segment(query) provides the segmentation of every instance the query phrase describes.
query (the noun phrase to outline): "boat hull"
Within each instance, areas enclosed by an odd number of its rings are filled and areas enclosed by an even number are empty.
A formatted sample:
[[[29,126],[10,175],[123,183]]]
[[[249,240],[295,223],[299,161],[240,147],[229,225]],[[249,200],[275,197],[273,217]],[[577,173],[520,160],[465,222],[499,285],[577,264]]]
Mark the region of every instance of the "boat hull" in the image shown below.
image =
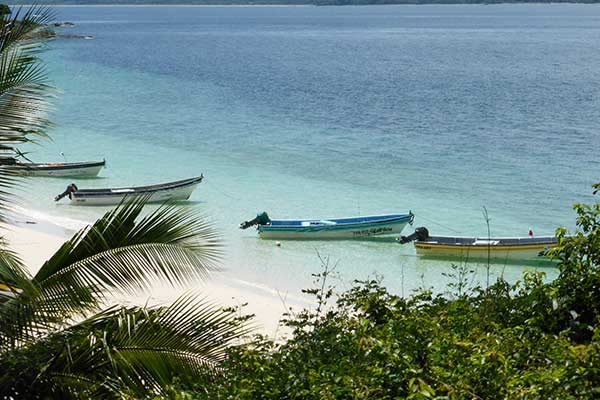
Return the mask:
[[[415,248],[418,255],[428,257],[449,258],[453,258],[465,260],[472,260],[477,259],[482,260],[486,260],[489,253],[489,258],[496,261],[509,260],[526,260],[545,259],[544,254],[549,249],[556,246],[556,243],[544,243],[513,245],[490,245],[484,244],[480,245],[448,244],[421,242],[415,242]]]
[[[399,219],[377,222],[346,224],[311,226],[304,227],[300,226],[293,227],[293,226],[262,225],[258,227],[259,236],[264,239],[320,240],[324,240],[335,239],[339,240],[364,239],[392,235],[396,235],[402,232],[406,225],[412,221],[412,217],[407,216]]]
[[[99,162],[81,163],[59,163],[37,164],[25,164],[25,163],[7,167],[10,170],[24,176],[47,177],[93,177],[97,176],[105,164],[104,160]]]
[[[201,181],[201,179],[190,180],[182,184],[174,184],[162,186],[158,185],[154,188],[139,188],[107,189],[95,191],[91,190],[78,191],[70,194],[70,204],[80,206],[97,206],[114,205],[119,204],[124,201],[134,201],[143,198],[149,203],[172,201],[181,201],[189,199],[192,193]]]

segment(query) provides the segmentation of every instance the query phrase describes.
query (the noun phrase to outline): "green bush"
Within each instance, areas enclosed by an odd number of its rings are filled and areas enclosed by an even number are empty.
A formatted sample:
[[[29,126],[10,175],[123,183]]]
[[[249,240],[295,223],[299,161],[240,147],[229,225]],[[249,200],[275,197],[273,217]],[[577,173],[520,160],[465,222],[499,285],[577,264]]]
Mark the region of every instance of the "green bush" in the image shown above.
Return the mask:
[[[467,288],[462,282],[464,271],[454,271],[457,282],[450,286],[451,295],[438,295],[422,290],[405,299],[390,293],[378,281],[356,282],[356,286],[338,297],[333,307],[326,307],[333,291],[324,284],[329,271],[317,277],[321,280],[316,289],[306,291],[317,298],[316,312],[307,310],[283,323],[294,331],[290,339],[279,345],[260,335],[250,343],[232,349],[223,366],[222,375],[212,382],[174,386],[173,397],[201,399],[559,399],[588,399],[600,397],[600,330],[598,323],[600,300],[600,203],[593,206],[576,205],[578,230],[570,237],[563,228],[558,231],[559,245],[551,254],[559,260],[560,276],[552,282],[544,283],[542,272],[526,272],[521,281],[512,284],[500,279],[488,288]]]

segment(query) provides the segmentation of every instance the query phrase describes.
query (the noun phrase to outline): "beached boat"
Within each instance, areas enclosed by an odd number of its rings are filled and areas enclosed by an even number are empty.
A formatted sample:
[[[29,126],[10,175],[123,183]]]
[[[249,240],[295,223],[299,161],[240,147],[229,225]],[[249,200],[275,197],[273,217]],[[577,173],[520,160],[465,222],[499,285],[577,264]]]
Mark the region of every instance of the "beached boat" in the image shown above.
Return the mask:
[[[14,298],[22,291],[19,289],[15,288],[3,283],[0,283],[0,303],[8,299]]]
[[[187,200],[196,187],[203,180],[203,174],[202,176],[177,181],[147,186],[98,189],[80,189],[74,184],[69,185],[65,191],[54,198],[56,202],[65,197],[69,197],[71,204],[87,206],[119,204],[125,198],[133,200],[137,198],[144,197],[149,202],[158,202],[182,200]]]
[[[0,163],[2,167],[15,172],[21,175],[44,177],[93,177],[98,175],[100,171],[105,165],[105,160],[99,161],[75,162],[59,162],[43,163],[23,162],[12,159],[12,161],[5,161],[8,159],[2,159],[4,160]]]
[[[553,236],[500,237],[464,237],[442,236],[430,236],[428,230],[423,227],[418,227],[413,234],[399,238],[399,243],[408,243],[413,241],[417,254],[429,257],[470,259],[479,259],[484,260],[488,258],[496,260],[531,260],[543,258],[549,249],[557,245],[557,238]]]
[[[241,230],[256,225],[260,237],[268,239],[363,239],[378,236],[399,234],[407,224],[412,224],[414,217],[413,213],[406,214],[394,214],[345,218],[309,219],[297,219],[271,220],[266,213],[262,213],[252,220],[240,224]]]

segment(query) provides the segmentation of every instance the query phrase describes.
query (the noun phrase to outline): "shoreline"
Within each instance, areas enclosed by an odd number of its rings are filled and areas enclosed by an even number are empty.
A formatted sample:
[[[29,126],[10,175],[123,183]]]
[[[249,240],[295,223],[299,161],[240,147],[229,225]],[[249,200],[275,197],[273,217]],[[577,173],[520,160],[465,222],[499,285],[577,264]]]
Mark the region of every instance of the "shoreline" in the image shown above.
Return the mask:
[[[211,274],[210,278],[204,281],[191,282],[185,287],[162,286],[157,282],[148,293],[139,293],[133,296],[114,298],[120,304],[137,305],[141,306],[147,304],[155,305],[168,304],[186,292],[197,292],[211,304],[224,307],[241,307],[240,315],[255,314],[250,326],[257,327],[256,332],[264,334],[276,339],[287,330],[279,326],[279,322],[290,307],[297,310],[311,305],[298,296],[254,283],[237,280],[224,265],[222,270]],[[87,225],[85,221],[79,221],[82,226],[78,229],[72,229],[53,223],[49,219],[19,207],[14,207],[14,213],[3,227],[2,235],[7,242],[8,247],[18,255],[33,276],[46,260],[52,256],[66,240],[70,239],[79,229]]]

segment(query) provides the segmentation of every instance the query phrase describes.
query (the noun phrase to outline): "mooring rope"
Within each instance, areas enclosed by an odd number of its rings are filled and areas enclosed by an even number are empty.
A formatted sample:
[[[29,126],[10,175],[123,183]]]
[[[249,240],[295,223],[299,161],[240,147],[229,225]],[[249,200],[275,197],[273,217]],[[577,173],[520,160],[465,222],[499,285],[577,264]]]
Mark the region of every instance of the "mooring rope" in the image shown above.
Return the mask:
[[[236,201],[240,201],[240,199],[234,196],[230,195],[226,193],[220,189],[215,186],[217,185],[211,185],[213,184],[209,181],[204,180],[205,185],[207,184],[216,191],[224,196]]]
[[[421,218],[426,221],[433,224],[453,232],[456,233],[461,234],[462,232],[452,228],[443,224],[441,224],[435,221],[422,216],[423,215],[419,214],[418,217]],[[414,215],[417,216],[417,214],[413,212]]]

